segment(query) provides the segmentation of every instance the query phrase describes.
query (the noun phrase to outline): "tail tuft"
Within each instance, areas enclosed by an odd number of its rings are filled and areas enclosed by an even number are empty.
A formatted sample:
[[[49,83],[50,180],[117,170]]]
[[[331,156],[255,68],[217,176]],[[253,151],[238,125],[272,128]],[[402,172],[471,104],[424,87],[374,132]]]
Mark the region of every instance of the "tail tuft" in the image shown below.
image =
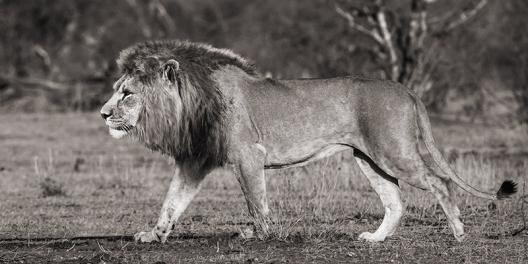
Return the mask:
[[[508,198],[513,194],[517,192],[517,185],[516,183],[512,181],[507,180],[503,182],[496,194],[498,200],[499,199],[503,199]]]

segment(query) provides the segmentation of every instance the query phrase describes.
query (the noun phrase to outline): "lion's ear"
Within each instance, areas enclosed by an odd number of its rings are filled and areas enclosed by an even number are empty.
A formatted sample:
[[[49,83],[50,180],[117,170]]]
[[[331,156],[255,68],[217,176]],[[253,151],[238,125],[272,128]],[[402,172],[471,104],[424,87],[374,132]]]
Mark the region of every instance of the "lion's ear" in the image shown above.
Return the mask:
[[[176,60],[172,59],[171,59],[164,63],[162,67],[163,71],[163,79],[168,80],[172,83],[176,82],[176,76],[179,69],[179,64]]]

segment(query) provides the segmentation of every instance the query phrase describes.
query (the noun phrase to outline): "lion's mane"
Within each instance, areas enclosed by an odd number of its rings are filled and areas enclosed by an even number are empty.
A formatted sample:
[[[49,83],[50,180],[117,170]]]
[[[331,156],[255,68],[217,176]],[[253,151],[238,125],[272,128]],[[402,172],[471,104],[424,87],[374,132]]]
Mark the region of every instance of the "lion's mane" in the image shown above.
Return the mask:
[[[221,89],[211,76],[214,71],[228,65],[236,66],[251,75],[257,75],[254,66],[245,59],[229,50],[217,49],[205,44],[175,41],[157,41],[140,43],[126,49],[121,52],[117,62],[123,74],[136,75],[149,88],[144,93],[144,105],[138,125],[133,131],[139,140],[144,142],[149,148],[174,157],[177,162],[191,162],[203,167],[222,166],[226,159],[226,131],[225,124],[226,106]],[[160,75],[160,64],[174,58],[181,65],[176,78],[176,84],[172,87],[155,87],[155,81]]]

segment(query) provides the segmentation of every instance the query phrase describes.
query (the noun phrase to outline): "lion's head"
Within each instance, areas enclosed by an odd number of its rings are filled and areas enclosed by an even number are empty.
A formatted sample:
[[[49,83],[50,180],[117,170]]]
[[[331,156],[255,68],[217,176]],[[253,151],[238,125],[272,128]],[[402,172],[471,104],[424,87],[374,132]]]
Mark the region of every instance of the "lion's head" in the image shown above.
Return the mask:
[[[171,94],[178,90],[178,84],[176,84],[176,73],[179,69],[179,63],[171,58],[162,64],[164,65],[159,65],[161,61],[151,58],[144,61],[133,71],[123,71],[123,75],[113,84],[114,93],[101,109],[101,115],[105,120],[111,135],[116,138],[120,138],[135,131],[143,125],[139,120],[143,120],[147,110],[152,109],[153,100],[152,95],[155,94],[155,97],[164,97],[178,99],[178,94]],[[173,113],[177,114],[176,110],[181,100],[174,100]],[[145,67],[151,67],[149,70]]]
[[[223,125],[225,109],[225,104],[221,90],[211,78],[212,73],[223,66],[232,65],[240,68],[249,74],[256,74],[253,66],[241,57],[228,50],[214,48],[209,45],[174,41],[157,41],[137,44],[122,51],[117,61],[123,75],[114,83],[114,93],[102,108],[101,113],[109,129],[111,135],[118,138],[128,135],[135,137],[146,144],[150,148],[172,156],[179,161],[193,160],[216,165],[223,162],[224,158],[225,133]]]

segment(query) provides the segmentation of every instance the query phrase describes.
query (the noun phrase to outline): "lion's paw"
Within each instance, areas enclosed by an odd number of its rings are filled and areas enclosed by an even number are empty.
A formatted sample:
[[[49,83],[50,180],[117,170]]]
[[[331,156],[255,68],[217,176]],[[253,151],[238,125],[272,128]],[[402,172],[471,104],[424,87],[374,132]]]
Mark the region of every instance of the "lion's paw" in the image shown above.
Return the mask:
[[[369,232],[364,232],[360,234],[359,239],[361,240],[365,240],[369,242],[381,242],[385,240],[385,237],[380,236]]]
[[[239,232],[240,237],[244,239],[250,239],[255,238],[255,232],[254,228],[248,226],[248,227],[240,229]]]
[[[466,236],[466,234],[464,233],[460,234],[455,234],[455,239],[459,242],[463,242],[465,240]]]
[[[155,234],[154,233],[153,231],[149,231],[147,232],[140,232],[135,234],[134,236],[134,240],[137,242],[144,243],[160,242],[162,243],[166,241],[161,240],[160,237]]]

